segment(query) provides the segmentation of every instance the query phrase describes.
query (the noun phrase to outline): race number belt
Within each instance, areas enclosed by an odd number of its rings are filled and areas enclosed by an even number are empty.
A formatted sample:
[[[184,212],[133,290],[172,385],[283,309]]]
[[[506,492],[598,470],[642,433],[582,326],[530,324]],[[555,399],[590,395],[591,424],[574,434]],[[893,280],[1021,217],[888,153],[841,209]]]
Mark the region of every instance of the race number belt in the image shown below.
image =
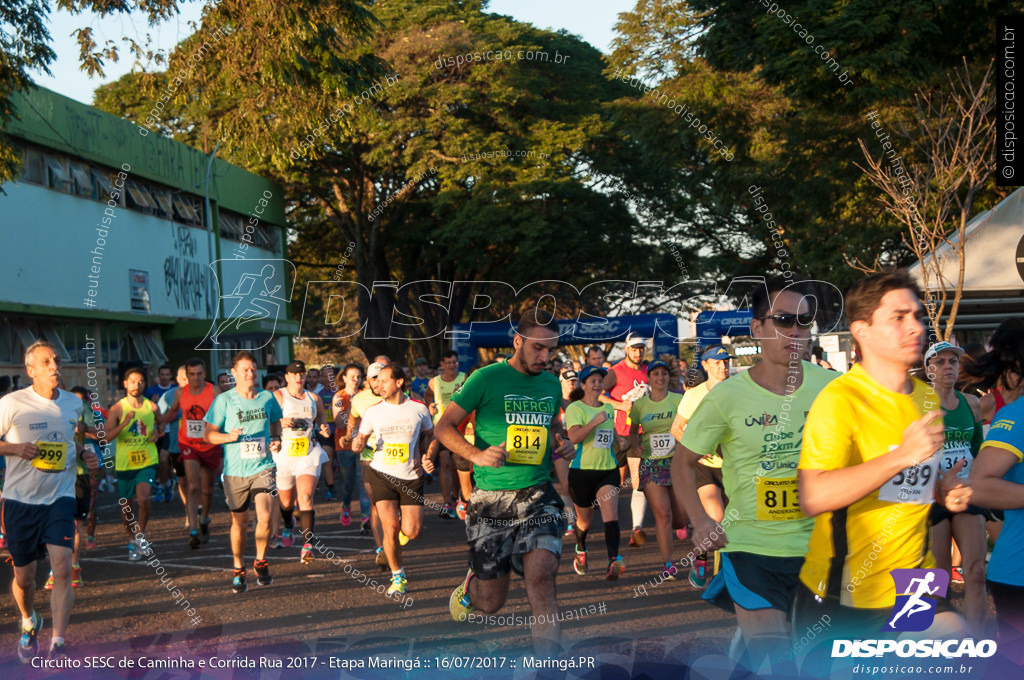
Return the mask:
[[[303,457],[307,455],[309,451],[309,438],[304,436],[303,437],[287,440],[287,455],[290,457]]]
[[[385,443],[383,449],[385,464],[398,464],[407,463],[409,459],[409,443]]]
[[[760,521],[777,521],[802,519],[804,516],[799,507],[797,478],[780,479],[757,478],[756,485],[756,494],[757,502],[756,519]]]
[[[933,456],[918,465],[905,468],[885,483],[879,490],[879,501],[924,505],[930,505],[934,500],[934,490],[937,474],[935,468],[938,456]]]
[[[593,447],[596,449],[610,449],[613,441],[613,429],[600,429],[595,432],[593,440]]]
[[[32,465],[38,469],[45,472],[60,472],[64,470],[66,466],[68,442],[56,442],[38,441],[34,443],[38,449],[38,454],[32,461]]]
[[[239,442],[239,458],[246,460],[257,460],[266,457],[265,437],[259,437],[248,440]]]
[[[190,439],[195,439],[199,440],[203,439],[205,431],[205,421],[201,420],[194,420],[188,419],[186,422],[186,437]]]
[[[652,458],[663,458],[673,454],[676,442],[672,434],[650,434],[649,439]]]
[[[507,460],[513,463],[532,465],[541,465],[547,448],[548,429],[542,426],[509,425],[506,432],[506,449],[508,453]]]

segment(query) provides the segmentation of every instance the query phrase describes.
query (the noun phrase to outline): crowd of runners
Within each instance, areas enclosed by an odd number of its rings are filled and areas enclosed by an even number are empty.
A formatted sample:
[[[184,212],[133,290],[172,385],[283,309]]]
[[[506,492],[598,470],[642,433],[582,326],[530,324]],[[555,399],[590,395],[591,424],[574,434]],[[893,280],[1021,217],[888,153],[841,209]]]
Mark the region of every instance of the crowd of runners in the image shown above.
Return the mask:
[[[729,653],[752,672],[808,669],[827,674],[831,640],[911,635],[928,639],[984,638],[994,629],[1008,644],[1024,635],[1024,378],[1024,323],[1007,321],[982,346],[930,341],[920,291],[903,271],[867,276],[852,287],[844,301],[857,361],[845,375],[812,358],[811,331],[817,306],[801,282],[771,281],[753,297],[750,334],[761,346],[755,365],[734,373],[727,345],[702,348],[697,369],[674,357],[647,357],[648,339],[630,333],[624,340],[625,358],[612,366],[595,345],[579,363],[560,360],[558,325],[534,309],[518,318],[511,354],[463,374],[455,351],[446,351],[434,376],[425,358],[415,359],[411,371],[381,355],[368,365],[318,371],[293,360],[282,373],[263,376],[253,354],[238,351],[228,373],[209,381],[203,360],[194,357],[176,370],[162,366],[151,387],[142,368],[128,368],[121,377],[124,396],[106,410],[85,388],[65,389],[57,350],[44,341],[26,348],[24,365],[31,385],[0,397],[0,461],[6,461],[0,537],[14,564],[13,596],[21,617],[17,654],[25,663],[38,655],[43,619],[35,609],[37,559],[49,559],[52,627],[48,655],[63,656],[75,589],[84,583],[78,555],[96,546],[96,495],[116,490],[131,561],[153,552],[146,531],[153,503],[179,498],[185,513],[183,543],[198,551],[211,540],[210,511],[227,504],[234,594],[273,583],[267,549],[298,547],[301,562],[316,560],[314,496],[322,477],[330,500],[341,500],[331,519],[349,527],[358,510],[360,532],[375,539],[377,566],[391,574],[389,597],[416,587],[404,569],[403,548],[421,535],[427,483],[440,483],[439,517],[464,521],[469,549],[466,575],[451,594],[449,608],[456,622],[503,608],[514,572],[524,580],[532,615],[534,649],[544,655],[561,650],[555,586],[565,537],[573,541],[572,571],[580,578],[596,573],[615,583],[628,569],[622,546],[643,547],[651,530],[660,557],[659,582],[684,579],[709,602],[735,612],[738,629]],[[921,591],[896,593],[892,570],[941,569],[964,584],[963,619],[921,578]],[[939,601],[933,625],[920,633],[902,633],[897,621],[914,613],[922,592]],[[592,530],[602,535],[605,555],[591,560],[587,541]],[[629,495],[630,524],[623,536],[619,515],[619,495]],[[251,510],[255,516],[254,550],[247,550]],[[989,593],[995,602],[996,624],[987,621]],[[894,610],[898,595],[910,595],[910,605]]]

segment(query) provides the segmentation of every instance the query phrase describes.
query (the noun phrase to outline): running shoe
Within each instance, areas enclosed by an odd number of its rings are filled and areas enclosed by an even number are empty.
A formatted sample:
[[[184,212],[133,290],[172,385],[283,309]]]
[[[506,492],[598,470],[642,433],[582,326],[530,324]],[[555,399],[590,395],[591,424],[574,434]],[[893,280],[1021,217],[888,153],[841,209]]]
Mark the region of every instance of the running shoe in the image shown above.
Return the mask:
[[[188,543],[189,547],[194,550],[199,548],[201,544],[201,540],[199,536],[197,531],[192,531],[189,536]]]
[[[128,555],[130,561],[139,561],[142,556],[137,543],[134,540],[129,543],[128,548]]]
[[[273,581],[269,571],[269,563],[265,560],[254,560],[254,571],[256,572],[258,585],[263,586],[269,586]]]
[[[460,500],[456,507],[456,513],[459,519],[465,521],[467,515],[468,502]]]
[[[3,533],[0,533],[0,549],[4,549],[8,546],[7,545],[6,539]]]
[[[334,493],[329,487],[326,491],[326,499],[327,501],[331,501],[336,500],[336,498]]]
[[[444,519],[453,519],[452,509],[452,505],[450,502],[446,502],[439,511],[438,516]]]
[[[94,536],[86,536],[86,549],[91,550],[96,548],[96,542]]]
[[[367,517],[362,520],[360,527],[360,536],[366,536],[370,535],[371,531],[370,526],[370,519]]]
[[[689,533],[689,527],[684,527],[684,528],[676,530],[675,534],[677,539],[682,541],[688,539],[690,534]]]
[[[390,587],[386,590],[386,595],[399,594],[406,594],[407,579],[404,574],[394,574],[392,577],[392,581]]]
[[[275,534],[270,537],[268,544],[268,547],[272,549],[279,549],[283,548],[283,546],[280,535]]]
[[[400,530],[398,536],[399,545],[403,546],[407,545],[410,540],[411,539]]]
[[[22,633],[18,644],[17,651],[18,656],[21,663],[29,663],[32,659],[38,655],[39,648],[38,639],[38,635],[43,626],[44,622],[42,616],[33,611],[33,623],[32,627],[28,629],[22,628]]]
[[[566,536],[570,536],[574,535],[575,531],[572,522],[568,523],[567,528],[564,533],[563,535]]]
[[[281,540],[282,546],[285,548],[290,548],[294,542],[294,538],[291,530],[286,528],[282,531]]]
[[[232,589],[234,593],[238,594],[247,592],[246,575],[246,570],[244,569],[233,569]]]
[[[666,562],[662,570],[662,575],[665,580],[675,580],[675,576],[677,572],[677,568],[673,564],[672,562]]]
[[[152,545],[146,538],[142,538],[138,540],[137,545],[139,550],[142,555],[147,556],[152,555]]]
[[[964,583],[963,575],[963,571],[962,566],[957,566],[952,568],[952,581],[957,582]]]
[[[164,501],[164,488],[158,485],[154,490],[152,496],[152,503],[159,503]]]
[[[624,563],[621,556],[617,556],[615,559],[610,561],[606,575],[606,580],[613,581],[617,580],[621,574],[625,572]]]
[[[53,590],[54,586],[54,579],[52,570],[50,570],[48,578],[44,585],[44,590]]]
[[[696,589],[703,590],[707,584],[707,577],[706,573],[707,567],[707,560],[697,559],[694,561],[689,574],[689,584]]]
[[[210,518],[208,517],[205,522],[200,521],[200,536],[202,544],[207,544],[210,539]]]
[[[450,597],[449,608],[452,619],[456,621],[465,621],[469,613],[474,611],[474,607],[470,603],[468,592],[468,584],[473,575],[472,569],[469,569],[466,576],[465,580],[455,589]]]
[[[348,527],[351,523],[351,518],[349,509],[343,509],[341,515],[341,523],[343,527]]]
[[[642,528],[639,527],[634,529],[633,533],[629,542],[629,547],[636,547],[643,546],[646,542],[647,538],[646,534]]]
[[[383,552],[382,548],[377,548],[375,560],[376,565],[383,571],[387,571],[390,567],[386,554]]]
[[[80,565],[73,565],[72,570],[72,587],[76,588],[81,587],[85,584],[82,578],[81,569]]]
[[[69,657],[69,652],[68,648],[64,642],[60,642],[58,643],[53,643],[48,653],[48,659],[52,661],[60,659],[65,659]]]
[[[300,555],[300,559],[303,564],[311,564],[314,560],[313,550],[313,546],[309,543],[305,543],[302,548]]]
[[[588,571],[587,566],[587,555],[586,551],[581,552],[577,550],[574,558],[573,565],[574,570],[578,575],[583,576],[587,575]]]
[[[176,488],[176,484],[173,480],[166,485],[165,489],[164,498],[164,502],[171,502],[176,494],[175,495]]]

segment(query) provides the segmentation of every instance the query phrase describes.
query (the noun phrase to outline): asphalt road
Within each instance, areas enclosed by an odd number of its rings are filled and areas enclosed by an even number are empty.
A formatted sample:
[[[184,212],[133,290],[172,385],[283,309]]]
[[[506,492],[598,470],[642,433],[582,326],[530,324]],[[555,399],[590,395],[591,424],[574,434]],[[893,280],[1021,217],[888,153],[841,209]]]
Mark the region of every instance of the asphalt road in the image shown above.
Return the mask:
[[[260,587],[249,569],[249,592],[235,595],[230,588],[232,562],[227,537],[229,517],[222,500],[215,500],[211,542],[194,551],[187,546],[181,502],[156,504],[148,533],[160,565],[129,561],[114,493],[101,493],[97,548],[81,555],[85,587],[78,588],[68,641],[80,655],[123,657],[210,658],[320,655],[324,658],[351,659],[392,653],[415,657],[531,654],[528,626],[452,622],[448,612],[449,595],[465,574],[468,553],[462,521],[443,519],[427,509],[422,535],[405,547],[409,593],[406,601],[391,600],[372,588],[369,577],[387,585],[387,575],[375,566],[372,538],[359,536],[357,511],[349,528],[341,527],[339,502],[326,502],[322,485],[317,494],[317,532],[327,556],[305,566],[299,561],[299,546],[269,551],[273,585]],[[581,578],[572,571],[573,540],[565,537],[558,582],[558,609],[579,615],[563,622],[563,646],[583,654],[621,657],[620,662],[723,652],[735,627],[732,616],[703,602],[684,578],[652,586],[661,564],[651,530],[649,543],[640,548],[622,547],[627,572],[615,584],[603,580],[603,536],[599,528],[587,538],[596,573]],[[65,677],[198,677],[198,670],[184,676],[182,670],[48,671],[22,667],[14,656],[18,616],[8,589],[0,598],[0,630],[6,631],[0,650],[0,678]],[[320,677],[307,670],[222,670],[208,677]],[[507,604],[498,615],[530,616],[522,580],[514,576]],[[41,590],[36,606],[47,622],[41,641],[45,647],[50,637],[49,599]],[[674,559],[680,560],[692,547],[689,541],[675,541]],[[9,582],[13,570],[7,561],[0,565],[0,579]],[[437,483],[428,488],[427,502],[439,502]],[[38,581],[41,586],[48,573],[44,561],[39,563]],[[620,500],[620,517],[629,517],[628,498]],[[329,669],[328,677],[347,677],[346,670]],[[372,677],[405,677],[399,669]],[[251,566],[254,549],[250,532],[247,563]],[[463,677],[476,677],[483,669],[463,670]],[[185,613],[189,605],[195,609],[194,620]],[[167,587],[182,593],[177,599]]]

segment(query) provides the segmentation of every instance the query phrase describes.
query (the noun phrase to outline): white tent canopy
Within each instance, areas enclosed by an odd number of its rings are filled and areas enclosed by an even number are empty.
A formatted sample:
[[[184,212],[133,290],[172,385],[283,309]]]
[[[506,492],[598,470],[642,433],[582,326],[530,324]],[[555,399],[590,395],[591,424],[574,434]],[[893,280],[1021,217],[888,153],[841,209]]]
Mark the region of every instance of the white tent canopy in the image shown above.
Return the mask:
[[[965,268],[963,298],[955,324],[959,330],[995,328],[1006,317],[1024,315],[1024,187],[1017,190],[993,208],[974,217],[966,227]],[[951,248],[944,244],[935,252],[950,290],[948,305],[952,300],[952,290],[958,278],[958,262]],[[921,262],[907,268],[912,277],[923,287]]]

